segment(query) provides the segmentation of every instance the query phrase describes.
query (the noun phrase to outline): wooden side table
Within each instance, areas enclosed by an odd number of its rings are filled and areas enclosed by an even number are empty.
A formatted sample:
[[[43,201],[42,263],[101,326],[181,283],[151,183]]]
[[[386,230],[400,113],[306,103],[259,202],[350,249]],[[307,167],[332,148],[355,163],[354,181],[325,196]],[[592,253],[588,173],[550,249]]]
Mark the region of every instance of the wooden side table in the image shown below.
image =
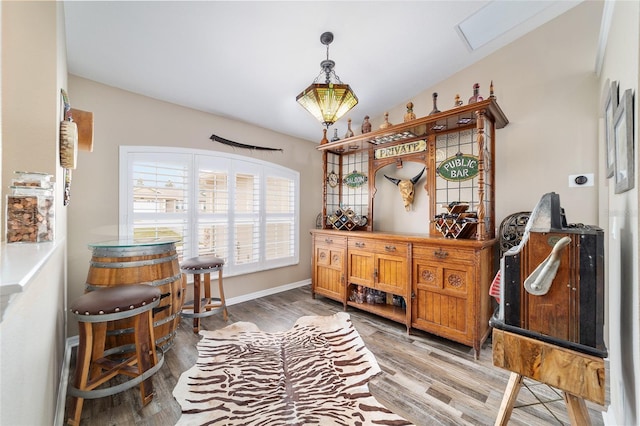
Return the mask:
[[[493,364],[512,372],[494,425],[507,425],[524,378],[529,378],[556,388],[562,391],[567,408],[571,425],[580,426],[592,424],[586,406],[585,399],[601,405],[605,405],[605,366],[602,358],[572,350],[507,331],[494,328],[492,341],[493,349]]]

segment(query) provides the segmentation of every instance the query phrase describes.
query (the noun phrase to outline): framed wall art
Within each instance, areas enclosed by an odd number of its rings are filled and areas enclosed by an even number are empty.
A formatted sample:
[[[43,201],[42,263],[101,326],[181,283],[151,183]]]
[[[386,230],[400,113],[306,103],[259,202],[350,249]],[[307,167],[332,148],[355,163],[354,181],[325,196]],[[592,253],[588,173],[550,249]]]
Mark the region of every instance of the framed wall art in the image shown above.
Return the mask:
[[[608,80],[605,86],[603,95],[604,101],[603,109],[605,124],[605,147],[606,151],[605,155],[606,163],[606,177],[609,178],[614,176],[615,151],[613,130],[613,124],[614,114],[618,104],[618,85],[616,81],[612,81],[610,84]]]
[[[633,93],[631,89],[627,89],[620,98],[619,104],[615,111],[613,121],[613,130],[615,150],[614,174],[615,188],[615,193],[618,194],[632,189],[634,185],[634,165],[633,161],[634,157],[633,122]]]

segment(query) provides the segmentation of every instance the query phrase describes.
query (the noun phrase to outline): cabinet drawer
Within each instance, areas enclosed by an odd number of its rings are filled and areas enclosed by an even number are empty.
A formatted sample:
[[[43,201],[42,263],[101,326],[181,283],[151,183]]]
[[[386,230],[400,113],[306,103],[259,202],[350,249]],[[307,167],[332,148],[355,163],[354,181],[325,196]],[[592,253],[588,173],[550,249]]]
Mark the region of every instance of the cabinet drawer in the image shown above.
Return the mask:
[[[451,247],[432,245],[434,246],[428,246],[414,245],[413,250],[413,258],[426,261],[439,262],[445,262],[452,261],[473,264],[475,261],[475,252],[472,250],[465,250]]]
[[[352,237],[348,237],[348,250],[361,250],[369,252],[373,252],[375,250],[376,240],[364,238]]]
[[[316,246],[333,247],[337,247],[346,248],[346,237],[332,235],[326,234],[316,234],[314,238]]]
[[[408,253],[408,243],[394,242],[376,241],[375,246],[375,252],[378,254],[384,254],[396,256],[406,257]]]

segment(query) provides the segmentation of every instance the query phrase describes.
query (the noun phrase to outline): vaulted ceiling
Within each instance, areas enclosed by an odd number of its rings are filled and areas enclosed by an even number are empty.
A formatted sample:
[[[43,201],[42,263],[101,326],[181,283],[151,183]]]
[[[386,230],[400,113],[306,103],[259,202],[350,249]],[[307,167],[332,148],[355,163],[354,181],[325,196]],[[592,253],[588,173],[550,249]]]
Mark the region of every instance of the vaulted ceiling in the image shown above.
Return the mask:
[[[479,60],[576,5],[580,1],[542,1],[474,0],[468,1],[103,1],[65,1],[68,73],[150,97],[245,122],[286,134],[316,142],[321,138],[322,125],[295,101],[296,96],[319,75],[321,60],[326,59],[326,47],[320,43],[320,35],[327,30],[333,32],[334,40],[329,49],[329,57],[336,62],[335,71],[342,81],[351,85],[360,102],[348,115],[358,124],[364,115],[379,116],[390,107],[405,102],[418,93]],[[339,122],[342,135],[347,125]]]

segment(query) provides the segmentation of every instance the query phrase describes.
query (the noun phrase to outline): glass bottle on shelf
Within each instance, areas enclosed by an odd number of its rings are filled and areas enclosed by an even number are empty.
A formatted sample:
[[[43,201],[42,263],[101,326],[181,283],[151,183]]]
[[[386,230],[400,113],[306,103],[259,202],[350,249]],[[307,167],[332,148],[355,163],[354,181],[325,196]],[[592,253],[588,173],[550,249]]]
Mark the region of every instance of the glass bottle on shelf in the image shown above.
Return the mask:
[[[435,92],[432,94],[433,104],[433,108],[429,115],[432,115],[441,112],[437,107],[437,100],[438,94],[439,93]]]
[[[468,103],[470,104],[482,101],[483,99],[484,98],[480,95],[479,94],[479,84],[477,83],[475,83],[473,87],[473,96],[469,98],[469,102]]]
[[[331,142],[334,142],[340,140],[340,139],[337,132],[338,132],[338,129],[336,128],[334,128],[334,134],[331,140]]]

